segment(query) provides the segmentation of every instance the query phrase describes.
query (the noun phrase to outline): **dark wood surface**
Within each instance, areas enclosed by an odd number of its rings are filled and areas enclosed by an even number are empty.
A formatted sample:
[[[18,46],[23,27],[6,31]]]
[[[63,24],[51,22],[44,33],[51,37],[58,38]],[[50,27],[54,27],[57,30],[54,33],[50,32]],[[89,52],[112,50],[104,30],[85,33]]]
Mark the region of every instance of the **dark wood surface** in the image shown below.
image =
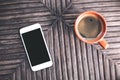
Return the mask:
[[[0,80],[120,80],[120,1],[118,0],[0,0]],[[20,28],[30,25],[35,23],[39,23],[41,24],[44,31],[45,39],[47,40],[47,44],[51,53],[53,62],[53,66],[49,68],[40,71],[34,72],[31,71],[22,43],[20,38],[19,31]],[[105,37],[109,44],[109,48],[107,50],[103,50],[98,44],[91,45],[80,41],[76,36],[73,29],[75,20],[79,14],[88,10],[93,10],[98,12],[105,16],[107,22],[108,30],[107,28],[107,33]]]

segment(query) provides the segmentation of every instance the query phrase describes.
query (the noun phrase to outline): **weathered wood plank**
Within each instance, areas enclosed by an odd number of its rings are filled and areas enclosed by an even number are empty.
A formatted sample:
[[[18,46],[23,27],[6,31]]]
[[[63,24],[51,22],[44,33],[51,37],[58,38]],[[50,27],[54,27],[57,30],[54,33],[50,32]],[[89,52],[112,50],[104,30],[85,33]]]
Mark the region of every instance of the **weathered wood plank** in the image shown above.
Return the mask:
[[[116,73],[115,69],[115,65],[113,61],[111,59],[110,62],[110,74],[111,80],[116,80],[116,76],[115,71]]]
[[[25,53],[21,53],[19,52],[17,53],[18,52],[11,54],[1,54],[0,58],[1,62],[3,60],[11,60],[14,59],[12,60],[20,59],[24,59],[25,57]]]
[[[115,80],[119,80],[120,78],[120,65],[116,65],[115,68],[116,66],[115,70],[116,68],[116,77],[117,79]]]
[[[95,76],[96,80],[100,80],[99,68],[98,59],[98,55],[97,50],[93,47],[92,46],[93,56],[93,60],[95,71]]]
[[[104,75],[105,75],[104,71],[104,67],[103,64],[104,66],[103,57],[103,53],[102,55],[100,51],[98,51],[98,57],[99,61],[98,59],[99,63],[98,61],[99,65],[100,77],[101,80],[105,80]]]
[[[16,4],[23,3],[27,3],[25,4],[29,3],[40,2],[37,0],[33,0],[35,1],[30,0],[32,1],[26,0],[22,0],[18,1],[14,0],[8,1],[10,0],[3,1],[5,0],[1,0],[0,2],[3,4],[0,4],[2,6],[3,5],[7,5]]]
[[[17,67],[16,72],[15,70],[15,75],[17,80],[21,80],[21,72],[20,67]]]
[[[104,62],[104,68],[105,76],[105,80],[110,80],[110,70],[109,65],[109,61],[104,55],[104,60],[103,58]]]
[[[17,59],[15,60],[8,60],[10,61],[6,60],[7,61],[3,60],[5,61],[0,61],[0,66],[3,65],[16,64],[18,64],[22,62],[22,60],[21,59]]]
[[[41,3],[41,2],[37,1],[39,2],[21,2],[17,3],[19,2],[15,3],[11,2],[8,4],[6,4],[2,5],[4,4],[0,5],[0,10],[4,10],[2,11],[7,10],[18,9],[31,8],[38,7],[36,8],[41,7],[45,6]],[[44,8],[43,7],[43,9],[44,9]]]
[[[11,69],[12,70],[19,66],[19,64],[12,65],[10,64],[11,65],[6,65],[0,66],[0,70],[6,70],[9,69],[7,70]]]
[[[41,71],[37,71],[36,77],[37,75],[37,80],[40,80],[38,79],[42,80],[42,75]]]
[[[29,66],[28,61],[25,62],[26,64],[25,68],[26,66],[26,79],[28,80],[32,80],[32,79],[31,75],[32,77],[30,65]],[[28,60],[27,58],[26,60]]]
[[[57,65],[55,63],[55,57],[53,44],[53,32],[52,28],[51,28],[48,33],[49,34],[50,34],[48,37],[49,43],[50,44],[48,44],[51,56],[53,62],[53,66],[51,68],[51,73],[52,71],[51,75],[51,79],[53,80],[57,80],[56,77],[56,72],[55,68]]]
[[[73,28],[70,28],[69,31],[70,37],[69,35],[70,39],[70,50],[71,54],[72,58],[71,56],[72,62],[73,67],[72,65],[73,69],[72,67],[73,70],[73,79],[79,80],[78,79],[78,75],[77,66],[76,55],[75,42],[74,36],[75,38],[74,34],[75,35],[73,31]]]
[[[78,69],[78,75],[79,79],[84,80],[84,75],[83,72],[84,74],[83,70],[83,66],[82,63],[83,65],[82,60],[82,54],[81,49],[82,49],[80,45],[80,40],[79,39],[75,37],[76,39],[76,45],[75,43],[76,47],[76,53],[77,57],[76,55],[77,59]],[[91,77],[92,77],[92,76],[91,75]],[[94,79],[93,78],[93,80],[94,80]]]
[[[27,79],[26,75],[27,77],[26,65],[27,63],[25,62],[27,61],[23,61],[20,67],[21,71],[20,69],[21,75],[22,76],[21,79],[23,80],[27,80]],[[25,59],[26,60],[27,56]]]
[[[16,80],[16,74],[14,72],[12,75],[12,80]]]
[[[89,3],[98,2],[96,3],[105,2],[111,2],[111,0],[103,0],[105,1],[101,0],[92,0],[88,1],[84,0],[86,1],[80,1],[81,3]],[[72,0],[75,2],[80,2],[78,1],[80,0]]]
[[[91,53],[92,51],[92,46],[88,44],[87,45],[87,50],[88,60],[89,70],[90,74],[89,72],[90,78],[90,80],[95,80],[95,74],[94,67],[95,69],[93,62],[93,54]]]
[[[1,70],[0,73],[1,71],[0,75],[4,75],[2,76],[8,75],[13,73],[15,71],[13,70]],[[7,77],[8,76],[6,76],[6,77]]]
[[[13,78],[14,76],[10,74],[6,74],[8,75],[2,75],[0,76],[0,80],[4,80],[2,79],[6,80],[4,79],[11,80],[15,78]]]
[[[51,75],[52,73],[51,68],[47,68],[46,71],[47,76],[47,80],[53,80],[51,79]]]
[[[42,78],[43,80],[47,80],[47,78],[46,69],[42,69],[44,70],[41,70],[42,74]]]
[[[91,2],[89,1],[88,2],[86,1],[86,2],[83,2],[83,1],[73,2],[73,4],[81,4],[81,8],[82,6],[85,6],[85,7],[95,7],[93,5],[96,5],[96,7],[114,7],[114,6],[120,6],[119,4],[120,2],[116,2],[116,1],[93,1]],[[91,6],[92,5],[92,6]]]
[[[86,44],[82,42],[81,41],[81,46],[82,50],[81,48],[82,54],[83,65],[84,75],[85,80],[89,80],[89,76],[88,63],[86,50],[86,45],[85,47]]]
[[[68,76],[68,80],[73,80],[72,66],[72,63],[70,51],[70,42],[69,33],[68,29],[70,28],[66,27],[65,28],[65,48],[66,54],[67,68]]]
[[[50,68],[47,68],[46,71],[46,80],[51,80],[51,75],[52,73]],[[49,30],[48,30],[44,32],[44,34],[47,45],[49,45],[49,39],[48,41],[49,34],[48,36]],[[36,73],[34,73],[35,78],[36,77]],[[50,54],[51,54],[51,53],[50,52]],[[34,78],[33,77],[33,79],[34,79]]]
[[[62,71],[63,79],[68,80],[67,66],[66,63],[66,56],[67,56],[65,52],[65,47],[64,42],[65,44],[64,39],[65,38],[64,35],[65,31],[64,30],[65,25],[61,22],[58,24],[60,24],[58,28],[59,33],[60,31],[59,35],[60,39],[59,38],[60,44],[60,50],[61,54],[60,52],[61,56],[60,54],[61,58],[61,62],[63,66],[64,65],[63,67],[62,65]]]
[[[45,12],[42,12],[38,13],[40,12],[36,13],[32,13],[20,14],[8,16],[1,16],[0,18],[3,22],[3,20],[7,20],[10,19],[8,20],[13,19],[18,19],[16,18],[23,19],[27,18],[36,17],[41,17],[43,19],[42,20],[46,20],[51,18],[55,18],[50,16],[52,14],[50,12],[46,11],[47,12],[43,11]],[[45,16],[47,17],[42,17]],[[38,19],[40,20],[42,19],[40,19]],[[33,19],[34,19],[35,18],[33,18]]]
[[[120,49],[119,48],[113,49],[115,48],[111,49],[108,49],[104,51],[105,50],[100,50],[103,51],[104,54],[119,54],[120,53]]]
[[[54,48],[55,48],[57,49],[54,49],[55,57],[55,64],[57,65],[56,68],[56,74],[57,80],[62,80],[62,74],[61,65],[62,67],[61,62],[60,50],[59,46],[60,46],[59,40],[59,36],[58,33],[59,35],[58,30],[58,24],[55,25],[56,27],[55,26],[53,32],[54,38],[53,42],[54,40]]]

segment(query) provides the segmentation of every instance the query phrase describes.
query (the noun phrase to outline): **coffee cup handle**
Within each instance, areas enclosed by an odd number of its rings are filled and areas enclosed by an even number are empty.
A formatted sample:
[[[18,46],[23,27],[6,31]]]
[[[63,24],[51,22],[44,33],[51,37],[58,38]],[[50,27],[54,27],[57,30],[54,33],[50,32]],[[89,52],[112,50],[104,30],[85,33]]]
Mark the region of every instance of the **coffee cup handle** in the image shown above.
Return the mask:
[[[106,40],[104,39],[100,40],[98,43],[105,49],[107,49],[109,45],[108,44]]]

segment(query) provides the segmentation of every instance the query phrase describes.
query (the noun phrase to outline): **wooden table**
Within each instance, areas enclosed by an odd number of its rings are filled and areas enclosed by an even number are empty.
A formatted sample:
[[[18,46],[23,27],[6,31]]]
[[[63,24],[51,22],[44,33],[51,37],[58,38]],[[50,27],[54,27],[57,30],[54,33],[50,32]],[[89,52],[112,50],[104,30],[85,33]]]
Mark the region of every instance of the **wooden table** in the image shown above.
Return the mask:
[[[78,0],[25,0],[0,0],[0,80],[120,80],[120,1],[118,0]],[[49,68],[40,71],[34,72],[31,71],[25,52],[20,38],[19,31],[20,28],[30,25],[35,23],[39,23],[41,24],[44,31],[44,34],[52,56],[53,62],[53,66]],[[80,41],[76,36],[73,29],[75,20],[79,14],[88,10],[93,10],[98,12],[105,16],[107,23],[108,27],[107,31],[108,31],[105,37],[109,44],[109,48],[107,50],[103,50],[98,44],[90,45]]]

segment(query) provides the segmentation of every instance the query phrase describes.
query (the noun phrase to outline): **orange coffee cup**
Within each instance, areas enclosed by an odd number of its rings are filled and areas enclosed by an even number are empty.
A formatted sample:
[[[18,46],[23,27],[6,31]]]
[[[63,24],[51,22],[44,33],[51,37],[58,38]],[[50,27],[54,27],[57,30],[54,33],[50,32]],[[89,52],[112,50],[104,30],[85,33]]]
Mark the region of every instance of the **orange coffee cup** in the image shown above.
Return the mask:
[[[81,41],[91,44],[95,43],[99,43],[104,49],[107,49],[108,48],[108,44],[106,40],[105,41],[104,37],[107,31],[107,27],[105,19],[102,15],[97,12],[93,11],[87,11],[83,13],[78,16],[75,22],[75,24],[74,29],[77,36]],[[80,33],[78,29],[79,26],[78,25],[83,18],[87,16],[94,16],[100,19],[101,23],[101,30],[99,35],[93,39],[87,40],[89,39],[84,38]],[[89,25],[88,24],[88,26],[89,26]]]

